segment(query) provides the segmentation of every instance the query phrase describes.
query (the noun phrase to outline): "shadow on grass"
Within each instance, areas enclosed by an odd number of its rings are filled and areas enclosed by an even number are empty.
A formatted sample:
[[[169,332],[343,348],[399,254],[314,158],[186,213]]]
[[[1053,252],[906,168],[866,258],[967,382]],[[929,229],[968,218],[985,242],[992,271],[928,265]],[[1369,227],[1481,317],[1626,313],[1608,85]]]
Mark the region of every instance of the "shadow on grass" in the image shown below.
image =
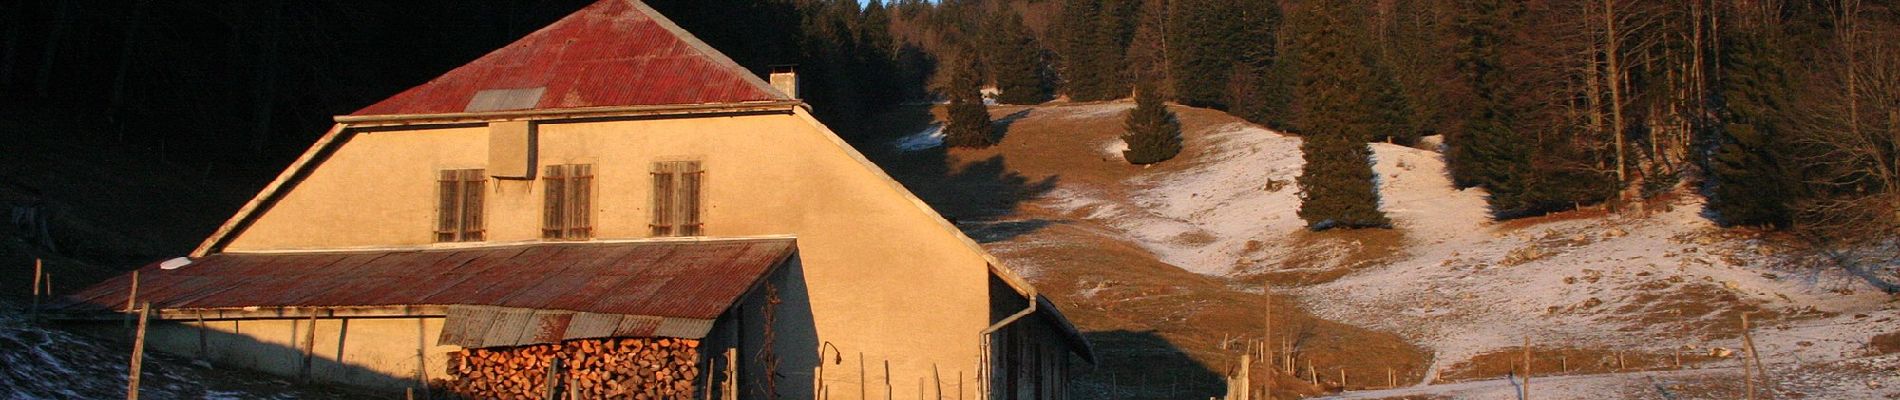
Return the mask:
[[[1194,359],[1183,350],[1154,332],[1142,331],[1116,330],[1083,333],[1099,351],[1100,365],[1082,372],[1073,380],[1071,389],[1076,398],[1127,399],[1197,399],[1213,397],[1217,398],[1224,395],[1224,378],[1220,372],[1209,369]]]
[[[997,242],[1032,232],[1057,222],[1043,219],[1012,219],[1017,207],[1054,189],[1060,176],[1032,179],[1008,168],[1005,156],[988,150],[975,150],[971,154],[953,155],[964,151],[938,147],[909,151],[894,148],[895,140],[927,130],[935,120],[929,107],[905,107],[852,128],[853,133],[844,136],[863,154],[933,208],[979,242]],[[1025,109],[995,120],[998,134],[1006,134],[1009,125],[1026,117],[1032,110]]]

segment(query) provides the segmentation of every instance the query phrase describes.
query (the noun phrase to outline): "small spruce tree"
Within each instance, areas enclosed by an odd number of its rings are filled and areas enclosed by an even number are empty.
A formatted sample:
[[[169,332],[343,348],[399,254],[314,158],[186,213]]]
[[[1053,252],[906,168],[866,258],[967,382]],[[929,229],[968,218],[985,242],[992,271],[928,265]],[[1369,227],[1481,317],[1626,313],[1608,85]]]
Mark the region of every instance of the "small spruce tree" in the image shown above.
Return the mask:
[[[947,108],[948,120],[944,129],[946,145],[954,147],[987,147],[995,144],[994,129],[981,93],[981,73],[973,51],[963,51],[954,61],[949,80],[945,88],[949,99],[949,104]]]
[[[1139,165],[1156,163],[1168,160],[1176,156],[1182,150],[1182,138],[1180,132],[1180,125],[1176,116],[1164,103],[1159,88],[1159,84],[1149,79],[1144,79],[1139,85],[1136,96],[1137,105],[1128,115],[1125,125],[1127,130],[1122,139],[1129,147],[1122,153],[1128,162]]]

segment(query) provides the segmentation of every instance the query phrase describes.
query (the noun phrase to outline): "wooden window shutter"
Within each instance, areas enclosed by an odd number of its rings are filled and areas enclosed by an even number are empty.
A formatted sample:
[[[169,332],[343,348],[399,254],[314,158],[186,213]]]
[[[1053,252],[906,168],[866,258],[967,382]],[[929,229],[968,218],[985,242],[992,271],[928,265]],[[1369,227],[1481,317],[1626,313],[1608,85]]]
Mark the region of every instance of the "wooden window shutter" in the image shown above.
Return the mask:
[[[463,193],[461,200],[462,204],[460,235],[459,241],[480,241],[485,240],[484,211],[486,172],[482,169],[462,170],[460,183]]]
[[[652,210],[651,235],[657,237],[672,236],[674,229],[671,219],[674,189],[674,175],[664,170],[666,163],[656,163],[651,173],[653,182],[652,193],[652,201],[650,206]]]
[[[441,170],[438,176],[438,219],[435,230],[435,242],[481,241],[485,239],[482,218],[486,176],[482,169],[465,169],[461,170]]]
[[[651,206],[653,212],[651,226],[653,236],[698,236],[704,234],[700,220],[701,184],[703,172],[698,161],[671,161],[654,163],[652,170],[653,184],[653,194]]]
[[[591,218],[591,188],[594,178],[590,164],[573,164],[548,166],[543,174],[545,186],[543,239],[556,239],[581,240],[590,238],[592,233]]]
[[[561,239],[566,226],[564,209],[565,185],[565,168],[561,165],[553,165],[547,167],[543,176],[545,190],[543,235],[543,239]]]
[[[462,189],[459,177],[459,171],[453,170],[442,170],[438,178],[438,219],[435,230],[435,242],[452,242],[457,240],[457,234],[460,227],[460,216],[462,212],[460,208],[462,204],[460,192]]]
[[[585,164],[569,165],[567,187],[569,191],[566,197],[567,227],[565,238],[570,239],[586,239],[591,237],[592,230],[591,223],[591,188],[594,177],[592,173],[591,165]]]
[[[701,195],[700,184],[703,173],[697,161],[682,162],[680,174],[680,183],[677,188],[679,200],[678,208],[679,212],[678,223],[680,227],[680,236],[702,236],[702,225],[700,219],[701,203],[700,205]]]

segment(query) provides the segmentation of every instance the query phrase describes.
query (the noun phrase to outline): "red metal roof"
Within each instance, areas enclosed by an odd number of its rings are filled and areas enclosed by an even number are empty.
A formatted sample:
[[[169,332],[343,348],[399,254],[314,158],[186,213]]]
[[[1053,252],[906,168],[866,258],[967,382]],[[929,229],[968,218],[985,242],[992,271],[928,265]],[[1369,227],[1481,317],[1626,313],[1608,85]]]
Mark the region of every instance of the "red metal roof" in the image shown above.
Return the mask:
[[[464,112],[614,106],[676,105],[790,100],[775,89],[637,0],[601,0],[523,38],[419,86],[352,113],[357,116],[460,113]]]
[[[184,267],[165,271],[155,264],[140,269],[138,301],[151,303],[155,309],[221,309],[251,307],[344,307],[422,305],[485,306],[535,310],[556,310],[609,315],[714,320],[796,250],[794,239],[751,239],[743,240],[594,243],[552,243],[455,249],[262,254],[224,253],[201,258]],[[54,307],[59,311],[78,313],[123,310],[132,278],[127,274],[102,282],[67,297],[68,302]]]

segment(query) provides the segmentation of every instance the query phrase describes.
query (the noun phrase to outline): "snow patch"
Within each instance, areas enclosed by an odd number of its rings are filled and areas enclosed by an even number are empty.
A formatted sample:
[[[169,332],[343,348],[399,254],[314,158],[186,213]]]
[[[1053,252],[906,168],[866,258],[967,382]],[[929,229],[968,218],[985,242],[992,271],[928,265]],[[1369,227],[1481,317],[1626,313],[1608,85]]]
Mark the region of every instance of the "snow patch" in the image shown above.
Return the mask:
[[[920,151],[943,146],[944,137],[944,125],[940,123],[933,123],[918,132],[899,138],[893,142],[893,146],[901,151]]]

